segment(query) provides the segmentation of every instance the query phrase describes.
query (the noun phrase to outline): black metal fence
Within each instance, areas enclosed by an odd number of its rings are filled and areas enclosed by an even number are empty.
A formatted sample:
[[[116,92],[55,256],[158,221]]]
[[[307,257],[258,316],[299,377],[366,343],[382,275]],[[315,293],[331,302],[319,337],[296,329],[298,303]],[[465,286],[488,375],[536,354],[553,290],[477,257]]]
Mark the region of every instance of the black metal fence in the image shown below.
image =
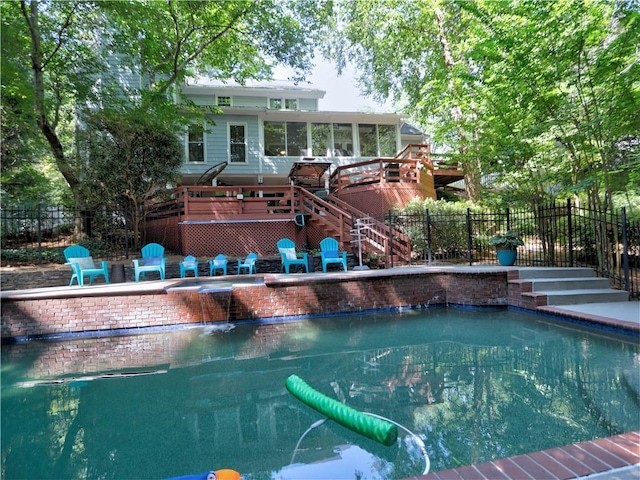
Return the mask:
[[[593,268],[599,276],[610,279],[613,287],[629,291],[633,297],[640,297],[640,222],[628,221],[624,207],[616,212],[603,212],[573,204],[568,200],[565,204],[544,205],[532,210],[526,209],[509,209],[499,212],[474,212],[469,209],[464,213],[434,213],[427,210],[422,214],[416,215],[388,214],[384,221],[411,238],[413,261],[428,264],[447,263],[486,264],[497,263],[495,248],[489,245],[490,236],[514,229],[524,240],[526,244],[518,249],[517,266],[564,266]]]
[[[88,248],[96,259],[113,260],[128,259],[134,244],[131,230],[123,215],[105,209],[91,210],[78,210],[60,207],[38,205],[34,207],[6,209],[0,210],[1,242],[3,264],[19,265],[24,264],[65,263],[63,251],[67,246],[80,243]]]
[[[525,239],[525,245],[519,248],[516,266],[577,266],[594,268],[599,276],[610,278],[613,286],[630,292],[633,297],[640,297],[640,222],[628,222],[624,209],[614,212],[603,212],[567,203],[541,206],[535,209],[510,209],[495,212],[487,211],[479,212],[468,210],[464,213],[441,213],[426,211],[418,215],[402,215],[390,213],[381,220],[390,224],[410,237],[413,255],[412,263],[434,264],[443,263],[488,264],[497,263],[494,248],[489,245],[489,238],[496,233],[513,229]],[[1,242],[3,264],[18,265],[52,263],[64,263],[63,249],[67,246],[78,243],[87,247],[96,259],[115,260],[128,259],[137,254],[132,231],[124,215],[102,209],[81,211],[57,207],[39,207],[0,210]]]

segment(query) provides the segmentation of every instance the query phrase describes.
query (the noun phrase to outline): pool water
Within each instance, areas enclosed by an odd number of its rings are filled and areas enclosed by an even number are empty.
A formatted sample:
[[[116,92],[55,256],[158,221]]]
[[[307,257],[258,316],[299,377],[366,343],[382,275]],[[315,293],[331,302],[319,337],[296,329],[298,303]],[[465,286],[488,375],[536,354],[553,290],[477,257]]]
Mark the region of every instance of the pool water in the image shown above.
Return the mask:
[[[640,429],[640,349],[635,338],[611,338],[576,329],[529,314],[502,310],[473,311],[438,308],[399,314],[351,316],[264,325],[241,325],[231,329],[192,329],[156,334],[2,346],[1,405],[2,478],[57,478],[158,479],[224,468],[238,469],[244,479],[397,479],[421,474],[425,463],[416,445],[400,430],[398,443],[388,448],[330,421],[305,433],[322,416],[286,391],[286,377],[295,373],[316,390],[360,410],[376,413],[403,425],[423,438],[434,471],[496,459]]]

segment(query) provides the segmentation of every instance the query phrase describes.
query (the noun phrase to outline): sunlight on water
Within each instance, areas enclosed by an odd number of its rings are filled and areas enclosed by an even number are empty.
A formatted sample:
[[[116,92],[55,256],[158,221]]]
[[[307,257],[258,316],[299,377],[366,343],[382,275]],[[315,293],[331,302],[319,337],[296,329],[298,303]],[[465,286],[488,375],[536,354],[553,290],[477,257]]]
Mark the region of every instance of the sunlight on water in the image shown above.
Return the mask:
[[[158,479],[225,468],[239,470],[244,479],[392,479],[421,475],[426,462],[409,436],[401,432],[397,443],[389,448],[329,421],[304,433],[323,416],[286,392],[285,379],[295,373],[318,391],[356,409],[388,417],[416,433],[426,443],[432,472],[640,429],[640,351],[636,339],[614,339],[556,325],[533,315],[509,311],[467,311],[435,309],[401,314],[354,316],[266,325],[243,325],[232,328],[197,328],[168,333],[3,346],[1,375],[2,425],[2,478],[55,478]]]

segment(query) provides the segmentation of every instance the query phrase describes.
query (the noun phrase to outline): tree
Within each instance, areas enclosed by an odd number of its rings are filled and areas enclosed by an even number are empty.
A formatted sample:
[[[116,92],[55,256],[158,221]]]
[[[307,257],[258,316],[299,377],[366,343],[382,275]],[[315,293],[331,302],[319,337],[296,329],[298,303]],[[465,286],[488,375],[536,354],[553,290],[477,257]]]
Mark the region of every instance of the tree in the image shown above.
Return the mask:
[[[132,226],[135,245],[139,246],[140,228],[151,200],[159,199],[166,191],[167,181],[177,180],[178,170],[183,160],[183,145],[175,133],[175,125],[165,123],[165,119],[150,116],[147,111],[140,109],[131,111],[120,112],[111,110],[102,110],[86,117],[88,136],[83,139],[86,146],[88,171],[83,186],[86,190],[83,197],[110,206],[128,220],[127,223]]]
[[[22,96],[32,99],[35,122],[58,167],[79,203],[85,165],[80,159],[74,136],[76,112],[83,110],[95,110],[114,103],[132,110],[139,108],[157,109],[159,104],[167,104],[177,92],[176,87],[189,77],[205,73],[214,78],[245,80],[249,78],[269,78],[273,64],[292,66],[299,79],[310,69],[310,59],[328,7],[321,1],[228,1],[222,2],[196,1],[182,2],[153,0],[135,1],[98,1],[23,0],[2,3],[3,35],[5,26],[10,27],[22,48],[10,51],[5,63],[16,71],[28,61],[23,52],[29,51],[30,81],[20,84]],[[135,87],[118,83],[116,76],[108,74],[114,65],[126,67],[144,81]],[[182,104],[180,112],[160,106],[169,119],[193,106]]]
[[[331,54],[340,61],[351,60],[361,69],[361,83],[373,94],[381,98],[391,97],[400,102],[419,123],[433,127],[436,140],[454,147],[467,169],[481,160],[484,173],[498,173],[510,183],[506,195],[541,201],[563,193],[573,193],[586,197],[595,208],[610,208],[613,192],[630,184],[618,181],[621,172],[625,178],[635,178],[637,169],[637,140],[640,129],[640,92],[637,41],[640,36],[639,8],[637,2],[627,1],[557,0],[545,2],[477,1],[452,1],[430,0],[422,3],[400,0],[355,1],[341,4],[338,22],[340,29]]]

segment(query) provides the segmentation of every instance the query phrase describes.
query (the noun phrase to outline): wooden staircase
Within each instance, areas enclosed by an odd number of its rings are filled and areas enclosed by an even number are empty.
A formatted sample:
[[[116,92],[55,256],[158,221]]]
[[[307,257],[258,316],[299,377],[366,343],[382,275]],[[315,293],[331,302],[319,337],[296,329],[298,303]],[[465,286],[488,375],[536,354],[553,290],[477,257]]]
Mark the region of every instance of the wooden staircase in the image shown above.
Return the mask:
[[[356,233],[354,224],[357,220],[365,228],[360,228],[362,251],[363,255],[370,254],[380,254],[385,256],[387,266],[391,264],[391,255],[398,261],[409,262],[411,258],[411,244],[409,238],[403,233],[395,229],[391,231],[388,225],[375,219],[345,202],[331,195],[324,201],[305,189],[300,188],[296,205],[297,209],[310,221],[320,226],[326,233],[339,241],[342,249],[355,251],[359,248],[354,243]],[[393,237],[393,244],[388,240]]]

